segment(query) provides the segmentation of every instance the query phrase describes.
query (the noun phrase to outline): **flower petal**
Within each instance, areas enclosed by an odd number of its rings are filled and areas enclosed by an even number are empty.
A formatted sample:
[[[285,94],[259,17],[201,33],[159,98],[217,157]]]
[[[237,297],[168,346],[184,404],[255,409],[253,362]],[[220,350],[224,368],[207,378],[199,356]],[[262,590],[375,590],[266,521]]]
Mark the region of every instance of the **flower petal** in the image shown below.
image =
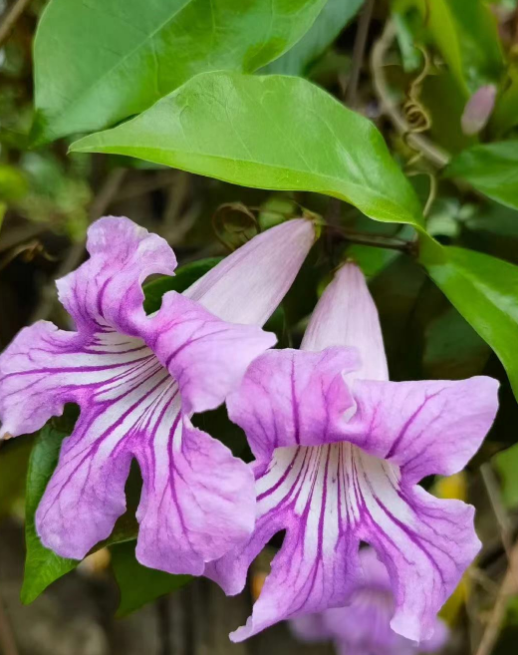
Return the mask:
[[[96,543],[109,536],[118,517],[124,513],[126,505],[124,489],[130,466],[133,446],[154,428],[150,418],[156,416],[162,406],[172,403],[178,390],[173,381],[154,356],[139,340],[114,334],[110,344],[96,345],[105,351],[97,360],[107,359],[108,363],[102,368],[97,366],[91,374],[91,383],[87,385],[88,370],[78,371],[71,368],[62,374],[81,381],[81,386],[72,387],[71,399],[79,403],[82,410],[72,435],[63,442],[59,461],[36,513],[36,526],[43,543],[61,556],[82,559]],[[52,390],[46,387],[38,399],[43,405]],[[125,357],[129,360],[123,364],[109,365],[112,359],[118,360]],[[126,351],[118,352],[121,346]]]
[[[132,370],[147,369],[153,356],[141,341],[112,332],[106,332],[85,336],[75,333],[58,330],[52,323],[41,321],[20,332],[0,357],[0,418],[3,422],[2,429],[14,436],[33,432],[41,428],[50,417],[62,414],[65,403],[72,402],[83,404],[94,394],[99,386],[113,379],[123,380]]]
[[[235,323],[254,325],[263,325],[276,309],[293,282],[309,251],[315,240],[315,231],[313,223],[306,219],[294,219],[272,228],[252,239],[225,259],[185,291],[184,295],[199,302],[207,309],[221,319]]]
[[[358,349],[362,365],[346,377],[349,379],[388,380],[388,370],[378,313],[361,270],[354,263],[347,263],[336,273],[332,282],[327,286],[314,311],[304,336],[301,349],[312,351],[319,351],[331,346],[339,346],[354,347]]]
[[[138,559],[143,565],[177,574],[183,573],[202,575],[206,563],[220,557],[237,545],[248,539],[254,527],[255,497],[252,471],[240,460],[233,457],[229,449],[203,432],[193,427],[187,419],[182,420],[178,410],[171,406],[152,436],[136,444],[134,452],[140,465],[144,481],[143,493],[137,515],[140,525],[136,554]]]
[[[300,614],[319,612],[329,607],[345,604],[353,581],[357,576],[358,542],[350,530],[349,514],[354,510],[346,494],[346,480],[341,473],[342,465],[339,446],[293,447],[276,449],[270,466],[265,472],[257,474],[257,521],[254,534],[243,548],[232,551],[207,569],[207,575],[219,583],[228,594],[236,594],[244,587],[247,568],[265,544],[276,532],[287,530],[281,549],[272,562],[272,569],[264,584],[261,594],[246,625],[231,635],[232,641],[241,641],[279,621]]]
[[[305,445],[316,445],[332,442],[335,426],[353,405],[353,399],[343,379],[344,375],[358,366],[358,358],[354,349],[340,348],[329,348],[319,353],[310,353],[289,349],[268,351],[256,359],[249,367],[239,390],[226,400],[231,420],[244,429],[253,453],[258,460],[268,463],[274,449],[282,446]]]
[[[88,231],[87,248],[91,258],[75,271],[57,281],[60,300],[74,320],[79,332],[92,332],[108,326],[135,337],[134,320],[144,318],[142,283],[150,274],[159,273],[171,275],[176,267],[176,258],[172,250],[165,240],[123,217],[104,217],[92,224]]]
[[[355,493],[360,511],[355,520],[355,533],[359,539],[372,545],[387,568],[394,588],[396,610],[390,625],[393,630],[408,639],[419,641],[432,638],[437,612],[454,590],[466,569],[473,560],[481,546],[473,527],[474,508],[456,500],[439,500],[431,496],[420,487],[406,485],[397,466],[371,456],[354,446],[349,446],[351,450],[353,476],[351,486]]]
[[[493,422],[498,408],[498,382],[490,377],[479,376],[460,381],[381,382],[359,380],[354,383],[352,391],[358,408],[355,414],[348,422],[342,421],[342,437],[356,444],[366,451],[401,465],[407,483],[418,482],[426,476],[433,474],[451,475],[462,469],[477,451]]]
[[[276,343],[275,334],[265,332],[257,326],[227,323],[216,317],[198,303],[175,292],[168,292],[163,298],[161,310],[143,323],[142,333],[146,342],[179,384],[181,392],[183,411],[189,414],[215,408],[222,403],[227,395],[236,388],[250,363],[265,350]]]

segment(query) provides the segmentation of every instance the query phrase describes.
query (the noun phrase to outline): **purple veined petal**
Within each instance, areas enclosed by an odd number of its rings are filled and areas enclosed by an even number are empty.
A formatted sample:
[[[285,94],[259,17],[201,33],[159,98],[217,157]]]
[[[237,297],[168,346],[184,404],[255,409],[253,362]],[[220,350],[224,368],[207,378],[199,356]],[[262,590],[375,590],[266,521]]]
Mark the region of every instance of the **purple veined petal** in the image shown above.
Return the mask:
[[[82,266],[57,282],[59,298],[73,319],[78,330],[83,333],[99,331],[107,326],[136,337],[133,321],[144,317],[142,284],[148,276],[154,273],[172,275],[176,267],[176,258],[172,250],[165,240],[123,217],[104,217],[93,223],[88,231],[87,247],[90,257]]]
[[[133,443],[142,438],[146,430],[146,419],[162,405],[173,401],[177,388],[167,372],[141,340],[113,333],[96,337],[82,351],[70,352],[60,363],[59,376],[70,385],[58,390],[66,399],[79,403],[81,411],[72,435],[63,442],[59,461],[36,513],[36,526],[42,542],[61,556],[82,559],[94,545],[109,536],[117,518],[124,513],[126,505],[124,488],[131,464]],[[52,403],[52,394],[56,392],[49,383],[54,380],[55,368],[49,365],[46,370],[39,369],[29,374],[34,391],[26,396],[28,402]],[[74,360],[92,356],[92,367],[79,369],[74,366]]]
[[[358,556],[358,542],[352,531],[351,512],[355,511],[346,493],[346,478],[343,474],[339,447],[333,445],[321,447],[289,447],[276,449],[271,464],[265,472],[256,474],[257,504],[257,520],[254,534],[243,548],[231,551],[217,562],[209,565],[206,574],[220,584],[228,595],[239,593],[245,583],[248,566],[272,536],[281,530],[287,530],[283,544],[273,561],[270,575],[266,579],[261,594],[246,625],[231,634],[232,641],[239,642],[257,633],[276,622],[303,614],[320,612],[329,607],[344,605],[352,589],[353,581],[357,578]]]
[[[481,87],[470,97],[464,109],[461,119],[461,123],[462,131],[467,135],[474,135],[480,132],[486,125],[494,109],[497,92],[497,87],[493,84],[489,84]]]
[[[170,416],[163,418],[153,437],[135,444],[134,452],[140,465],[144,481],[143,494],[137,515],[140,525],[136,556],[143,565],[177,574],[184,573],[195,575],[203,574],[206,563],[222,556],[237,544],[247,541],[254,527],[255,501],[253,474],[243,461],[234,457],[226,446],[191,425],[188,418],[179,416],[178,409],[171,408]]]
[[[76,333],[59,330],[50,322],[41,321],[21,331],[0,357],[0,417],[4,431],[14,436],[33,432],[41,428],[50,417],[62,415],[65,402],[75,402],[81,404],[87,401],[98,388],[115,380],[123,381],[132,377],[136,372],[150,370],[153,360],[158,364],[143,342],[114,332],[104,332],[86,336]]]
[[[181,392],[183,411],[187,414],[213,409],[222,403],[227,395],[238,386],[249,364],[259,355],[276,343],[275,334],[264,332],[259,326],[228,323],[216,317],[198,303],[175,292],[169,292],[163,296],[161,309],[154,315],[143,322],[141,331],[145,340],[162,363],[178,382]]]
[[[306,219],[293,219],[272,228],[252,239],[225,259],[186,290],[184,295],[199,302],[207,309],[220,318],[235,323],[254,325],[263,325],[276,309],[293,282],[315,240],[315,231],[313,223]]]
[[[206,562],[218,558],[232,546],[247,540],[253,528],[255,501],[252,473],[244,462],[233,457],[227,448],[204,433],[193,428],[182,414],[178,384],[141,340],[112,333],[109,339],[104,333],[82,352],[68,351],[60,369],[62,382],[67,376],[71,387],[58,390],[67,396],[60,400],[74,400],[80,404],[81,413],[72,435],[64,441],[58,465],[48,485],[36,515],[36,526],[43,543],[63,557],[82,559],[95,544],[110,536],[117,518],[125,512],[125,484],[133,456],[139,461],[143,480],[143,494],[137,515],[140,525],[136,554],[143,564],[173,573],[202,574]],[[39,403],[43,403],[57,390],[41,384],[53,380],[48,367],[45,377],[39,378],[41,371],[31,373],[39,387]],[[81,386],[75,386],[79,371],[73,366],[75,358],[93,357],[92,372],[85,368],[81,372]]]
[[[342,422],[341,438],[349,440],[371,454],[387,459],[401,467],[407,484],[415,483],[432,474],[451,475],[463,469],[470,459],[475,455],[493,423],[498,407],[498,381],[485,376],[478,376],[465,380],[455,381],[382,382],[358,380],[354,382],[352,390],[357,407],[356,414],[347,422]]]
[[[314,311],[304,336],[301,349],[311,351],[319,351],[331,346],[356,347],[359,352],[362,366],[349,375],[346,379],[388,380],[388,369],[377,309],[368,289],[364,276],[358,266],[350,262],[344,265],[337,271],[333,280],[325,290]]]
[[[268,463],[275,448],[286,446],[305,445],[317,445],[334,441],[333,434],[348,411],[354,408],[354,402],[343,377],[359,366],[359,360],[356,350],[352,348],[331,348],[318,353],[305,352],[289,349],[268,351],[256,359],[250,366],[239,389],[226,400],[230,418],[245,431],[252,451],[259,463]]]

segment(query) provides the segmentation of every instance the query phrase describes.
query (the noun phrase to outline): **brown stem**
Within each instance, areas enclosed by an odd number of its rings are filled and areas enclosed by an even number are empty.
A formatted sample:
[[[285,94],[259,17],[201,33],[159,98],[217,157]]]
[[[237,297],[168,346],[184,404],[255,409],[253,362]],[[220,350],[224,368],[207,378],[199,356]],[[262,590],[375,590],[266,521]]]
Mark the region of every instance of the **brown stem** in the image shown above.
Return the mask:
[[[368,32],[373,10],[375,0],[366,0],[359,19],[357,31],[353,49],[352,64],[346,91],[346,103],[353,108],[357,105],[357,92],[360,74],[365,54]]]
[[[415,247],[415,242],[400,239],[393,237],[386,237],[382,235],[372,235],[357,233],[333,226],[326,226],[329,231],[332,231],[351,243],[395,250],[409,254],[412,254]]]
[[[422,135],[410,133],[409,126],[390,93],[384,70],[385,64],[385,56],[395,38],[395,25],[389,20],[386,24],[383,34],[373,46],[371,58],[371,66],[374,88],[380,102],[381,110],[386,113],[397,130],[402,135],[407,135],[407,140],[409,145],[422,153],[424,157],[441,169],[448,163],[451,155]]]
[[[501,586],[491,615],[475,655],[490,655],[492,652],[500,634],[501,628],[506,616],[509,599],[518,592],[516,581],[516,577],[518,574],[518,543],[516,543],[512,550],[508,569]]]
[[[9,9],[5,12],[4,17],[0,25],[0,48],[8,38],[14,26],[30,2],[32,0],[16,0]]]

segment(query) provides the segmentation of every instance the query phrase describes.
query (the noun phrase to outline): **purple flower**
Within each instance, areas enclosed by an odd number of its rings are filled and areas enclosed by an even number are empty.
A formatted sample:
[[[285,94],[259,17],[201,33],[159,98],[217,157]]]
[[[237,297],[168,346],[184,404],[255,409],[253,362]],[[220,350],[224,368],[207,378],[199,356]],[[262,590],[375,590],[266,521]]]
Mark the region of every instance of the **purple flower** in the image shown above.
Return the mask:
[[[260,328],[288,290],[314,240],[314,226],[303,218],[287,222],[257,237],[231,255],[181,295],[173,291],[164,295],[160,311],[148,317],[143,310],[142,282],[152,273],[173,274],[177,261],[166,241],[124,218],[99,219],[89,230],[87,247],[91,258],[77,270],[58,282],[59,298],[75,322],[77,332],[64,332],[44,320],[22,330],[0,358],[0,416],[4,433],[14,436],[39,430],[51,416],[61,415],[65,403],[76,402],[82,411],[72,435],[63,444],[59,463],[37,511],[36,524],[42,543],[62,556],[80,559],[99,541],[109,536],[116,520],[126,509],[124,488],[133,457],[142,471],[143,489],[137,516],[140,526],[136,553],[141,564],[175,573],[203,574],[205,563],[219,557],[249,536],[254,526],[255,498],[252,473],[225,446],[191,425],[191,414],[217,407],[236,386],[252,359],[275,343],[275,336]]]
[[[448,629],[440,619],[436,619],[432,638],[420,643],[406,639],[392,630],[390,626],[390,620],[394,611],[394,597],[387,569],[379,560],[371,549],[362,549],[360,553],[360,574],[347,606],[327,610],[321,613],[298,616],[290,621],[290,626],[294,634],[302,641],[312,642],[332,639],[339,655],[413,655],[419,653],[433,653],[442,649],[448,639]]]
[[[497,381],[484,376],[461,381],[388,382],[386,361],[377,312],[359,268],[347,263],[327,288],[315,310],[300,350],[272,350],[258,357],[249,368],[238,391],[227,399],[230,417],[245,430],[256,460],[252,465],[256,480],[257,516],[255,531],[247,543],[208,567],[208,573],[231,595],[242,590],[249,565],[272,535],[285,530],[285,538],[248,623],[230,636],[238,642],[285,618],[345,605],[359,575],[358,551],[360,542],[370,543],[389,571],[395,602],[392,630],[417,642],[431,637],[436,615],[481,546],[473,527],[474,508],[457,500],[438,500],[417,484],[428,474],[450,475],[463,468],[479,447],[497,412]]]

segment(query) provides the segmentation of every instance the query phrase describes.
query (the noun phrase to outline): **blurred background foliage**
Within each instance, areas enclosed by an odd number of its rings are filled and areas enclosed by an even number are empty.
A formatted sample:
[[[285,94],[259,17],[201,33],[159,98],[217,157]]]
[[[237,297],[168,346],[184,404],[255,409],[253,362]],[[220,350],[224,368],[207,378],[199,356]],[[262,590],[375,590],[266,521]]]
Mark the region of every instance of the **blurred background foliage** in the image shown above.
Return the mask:
[[[442,612],[454,631],[447,653],[515,654],[518,631],[518,487],[518,406],[501,361],[428,277],[405,244],[414,243],[413,227],[373,222],[349,204],[312,193],[274,193],[236,186],[121,156],[66,154],[76,134],[60,128],[65,137],[35,146],[47,126],[39,116],[34,131],[33,40],[45,2],[0,2],[0,348],[5,347],[21,327],[42,318],[70,328],[55,296],[54,281],[74,268],[85,258],[84,243],[88,223],[103,214],[125,215],[165,237],[176,251],[181,268],[174,284],[183,289],[223,256],[260,230],[302,213],[316,214],[332,227],[315,246],[292,290],[270,323],[283,346],[299,344],[310,313],[336,265],[346,257],[354,258],[367,274],[380,314],[392,379],[459,378],[485,373],[501,381],[501,408],[492,431],[469,469],[455,479],[428,481],[438,496],[461,498],[476,504],[482,553]],[[261,67],[255,60],[261,74],[279,73],[306,77],[375,122],[428,210],[428,231],[442,244],[466,247],[518,265],[518,12],[515,0],[378,0],[324,0],[286,53]],[[0,648],[8,655],[52,652],[97,655],[112,652],[186,653],[285,650],[327,653],[326,647],[297,646],[279,626],[243,645],[229,646],[225,634],[247,615],[250,599],[225,601],[204,581],[190,582],[140,567],[134,557],[134,501],[114,537],[74,573],[47,591],[31,608],[19,609],[16,598],[21,584],[21,526],[26,522],[28,568],[34,575],[30,586],[25,582],[22,598],[27,603],[76,565],[45,553],[30,523],[39,489],[51,473],[62,438],[70,432],[75,412],[49,425],[44,446],[41,436],[6,442],[0,451],[0,595],[7,610],[0,613]],[[249,455],[242,433],[230,424],[223,409],[195,418],[198,423],[246,459]],[[120,599],[119,614],[123,615],[182,586],[181,590],[117,624],[111,620]],[[163,291],[158,280],[147,287],[147,311],[157,309]],[[268,565],[268,555],[256,564],[250,593],[254,595]],[[70,602],[79,614],[63,634],[58,628]],[[136,470],[128,486],[129,497],[139,498],[139,478]],[[93,107],[87,118],[99,128],[109,124]],[[208,612],[214,625],[200,629]],[[9,25],[14,6],[23,9]],[[477,96],[481,88],[489,89],[487,98]],[[40,96],[53,90],[40,85]]]

